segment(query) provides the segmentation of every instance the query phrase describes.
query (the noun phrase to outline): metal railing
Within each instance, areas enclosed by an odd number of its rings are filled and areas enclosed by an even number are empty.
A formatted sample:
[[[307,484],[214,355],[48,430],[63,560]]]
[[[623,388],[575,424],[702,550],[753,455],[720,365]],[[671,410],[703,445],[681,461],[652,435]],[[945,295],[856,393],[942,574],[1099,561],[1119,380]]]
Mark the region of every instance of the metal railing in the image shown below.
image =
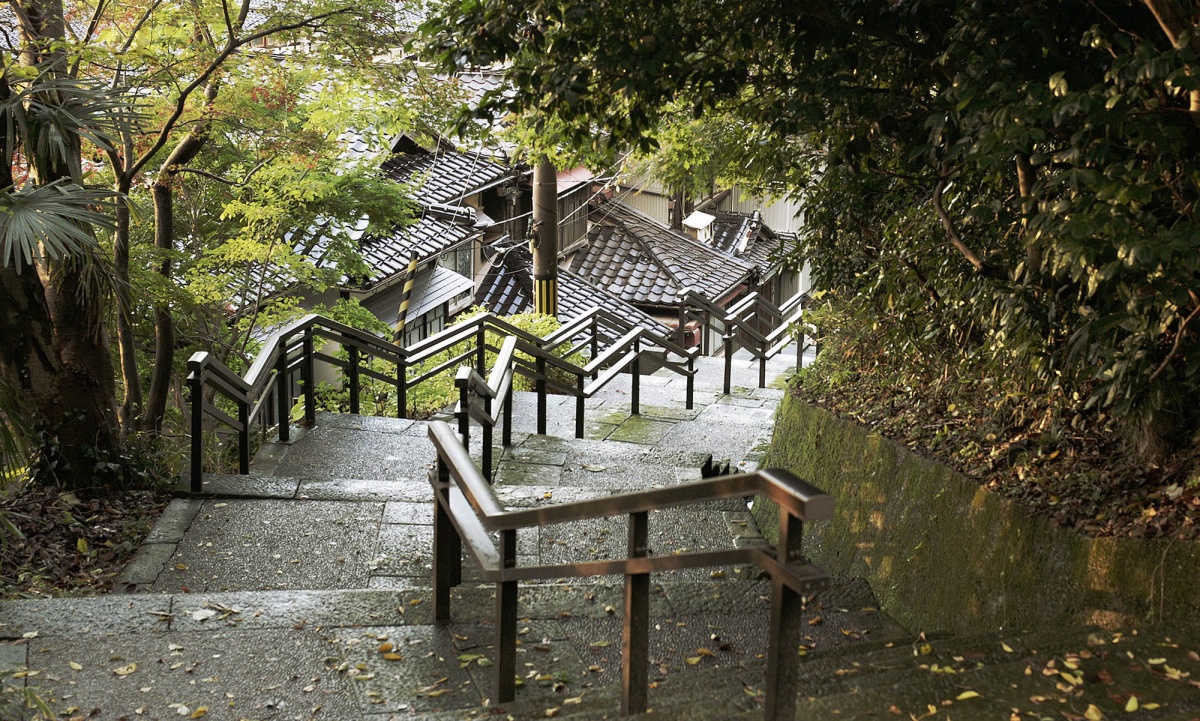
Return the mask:
[[[434,615],[439,624],[450,621],[450,590],[460,582],[463,547],[476,562],[485,581],[495,583],[493,695],[499,703],[515,700],[518,582],[532,580],[624,574],[625,584],[623,623],[621,713],[638,713],[646,711],[649,625],[649,573],[728,564],[753,564],[771,576],[771,611],[768,641],[765,719],[772,721],[794,718],[803,605],[801,596],[828,588],[828,577],[802,556],[802,523],[832,518],[834,499],[786,471],[770,469],[576,502],[506,511],[452,429],[445,422],[430,422],[428,433],[438,452],[437,465],[430,473],[435,499],[433,578]],[[648,513],[658,509],[761,493],[780,507],[779,544],[774,548],[742,548],[652,556],[648,550]],[[556,523],[628,516],[628,550],[625,558],[532,566],[516,565],[517,532]]]
[[[778,307],[758,293],[751,293],[727,308],[721,308],[705,296],[693,290],[688,290],[679,294],[678,324],[681,340],[686,333],[687,324],[696,322],[701,330],[703,348],[706,355],[711,355],[709,331],[719,332],[722,338],[725,363],[723,393],[730,394],[733,355],[740,348],[746,348],[759,362],[759,388],[766,385],[766,362],[781,352],[795,336],[796,360],[797,371],[803,367],[803,353],[808,347],[804,316],[809,297],[805,292],[797,293]]]
[[[567,394],[576,397],[575,435],[584,436],[585,400],[622,373],[631,373],[631,414],[639,414],[640,374],[651,361],[687,378],[686,407],[693,408],[696,349],[690,350],[644,328],[633,326],[598,308],[576,318],[543,340],[491,314],[482,314],[404,349],[373,335],[316,315],[306,316],[270,335],[248,371],[241,377],[209,352],[196,352],[188,361],[191,420],[190,490],[198,494],[202,489],[205,417],[225,425],[237,434],[238,470],[242,475],[249,472],[252,433],[256,427],[264,438],[275,429],[281,442],[290,440],[290,417],[294,400],[293,383],[299,375],[299,394],[303,399],[304,424],[313,425],[316,415],[316,361],[341,369],[351,413],[360,413],[363,382],[371,378],[392,387],[397,395],[397,417],[407,417],[410,389],[439,375],[467,366],[456,378],[461,398],[456,412],[466,438],[468,417],[483,425],[485,462],[490,476],[492,429],[500,419],[491,408],[507,409],[505,418],[511,420],[511,379],[518,375],[531,380],[537,394],[537,434],[547,433],[547,393]],[[497,353],[495,380],[507,378],[507,389],[501,396],[499,386],[483,380],[489,351]],[[335,342],[345,351],[345,359],[316,348],[319,338]],[[569,359],[586,348],[592,359],[583,366]],[[382,372],[372,364],[377,359],[394,368],[392,373]],[[504,444],[511,444],[510,423],[505,423]],[[492,346],[493,338],[507,338],[500,347]]]

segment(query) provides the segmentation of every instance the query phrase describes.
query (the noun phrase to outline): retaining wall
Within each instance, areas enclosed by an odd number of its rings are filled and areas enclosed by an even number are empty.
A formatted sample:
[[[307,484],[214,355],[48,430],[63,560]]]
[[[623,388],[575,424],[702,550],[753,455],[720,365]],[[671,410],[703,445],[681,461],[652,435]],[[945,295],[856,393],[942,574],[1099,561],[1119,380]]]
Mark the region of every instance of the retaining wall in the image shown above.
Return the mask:
[[[1005,628],[1048,629],[1067,623],[1087,623],[1109,627],[1155,620],[1193,620],[1200,615],[1200,542],[1100,538],[1093,540],[1053,526],[944,465],[919,456],[868,429],[789,396],[780,404],[773,440],[763,467],[784,467],[834,496],[837,506],[836,519],[806,526],[806,554],[830,574],[867,577],[886,611],[911,630],[967,633]],[[777,510],[758,498],[753,511],[766,536],[772,537],[777,529]]]

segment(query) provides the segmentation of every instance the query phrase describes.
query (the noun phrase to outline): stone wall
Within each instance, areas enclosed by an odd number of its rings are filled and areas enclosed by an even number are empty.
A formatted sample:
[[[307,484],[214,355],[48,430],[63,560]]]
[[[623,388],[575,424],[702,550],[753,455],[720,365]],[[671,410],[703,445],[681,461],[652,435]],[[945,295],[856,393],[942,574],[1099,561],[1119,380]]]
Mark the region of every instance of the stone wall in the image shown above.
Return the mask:
[[[773,439],[764,467],[784,467],[834,496],[838,509],[834,521],[810,524],[806,529],[806,553],[830,574],[867,577],[886,611],[912,630],[966,633],[1004,628],[1047,629],[1067,623],[1088,623],[1111,627],[1135,621],[1194,620],[1200,613],[1200,542],[1087,538],[1053,526],[942,464],[920,457],[859,425],[788,396],[780,406]],[[760,499],[755,502],[755,517],[769,538],[777,527],[777,510]]]

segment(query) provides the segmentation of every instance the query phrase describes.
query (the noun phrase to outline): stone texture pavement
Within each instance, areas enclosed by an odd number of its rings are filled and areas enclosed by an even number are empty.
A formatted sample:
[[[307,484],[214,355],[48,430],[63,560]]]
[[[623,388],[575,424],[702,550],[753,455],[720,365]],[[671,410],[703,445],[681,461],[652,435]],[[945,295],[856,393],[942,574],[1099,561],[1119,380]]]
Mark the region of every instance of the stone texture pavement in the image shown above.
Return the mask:
[[[121,578],[125,592],[104,597],[17,601],[0,604],[0,662],[24,669],[19,680],[35,690],[63,718],[381,719],[433,714],[449,719],[477,713],[489,696],[491,590],[467,564],[449,627],[432,624],[429,595],[432,501],[426,473],[435,456],[423,422],[325,414],[287,444],[267,443],[247,476],[205,475],[203,495],[174,500]],[[573,439],[575,404],[566,398],[550,402],[548,435],[534,435],[535,398],[518,394],[512,447],[497,448],[497,495],[510,508],[553,503],[694,480],[710,454],[746,471],[755,468],[770,437],[773,408],[782,391],[753,388],[758,372],[741,361],[736,392],[723,397],[711,375],[698,387],[694,409],[684,408],[682,382],[661,373],[643,378],[640,415],[629,414],[628,377],[586,404],[587,438]],[[605,578],[521,586],[521,702],[548,708],[594,696],[597,717],[614,713],[612,687],[619,677],[621,578]],[[760,662],[766,649],[767,583],[744,568],[713,568],[653,576],[652,676],[656,687],[679,677],[721,667],[761,680]],[[740,499],[650,514],[651,548],[656,554],[764,543]],[[869,589],[861,582],[841,581],[819,602],[808,644],[830,647],[901,635],[905,632],[877,609]],[[560,524],[530,531],[518,539],[519,562],[533,564],[623,556],[625,519]],[[477,429],[472,452],[480,452]]]

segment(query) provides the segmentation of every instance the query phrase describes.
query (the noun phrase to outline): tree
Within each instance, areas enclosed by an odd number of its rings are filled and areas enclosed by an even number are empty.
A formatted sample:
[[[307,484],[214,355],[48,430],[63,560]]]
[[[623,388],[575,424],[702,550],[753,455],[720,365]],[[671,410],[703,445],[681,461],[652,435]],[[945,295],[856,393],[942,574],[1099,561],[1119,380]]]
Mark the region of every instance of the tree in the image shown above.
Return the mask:
[[[0,405],[10,424],[16,424],[26,437],[38,437],[41,454],[36,470],[71,485],[79,479],[115,475],[112,464],[120,449],[115,416],[114,380],[103,320],[103,296],[108,292],[98,273],[93,228],[106,225],[106,217],[95,209],[110,195],[83,187],[82,150],[83,138],[103,145],[114,106],[104,94],[72,80],[68,71],[62,4],[54,0],[11,3],[19,22],[20,42],[18,57],[6,56],[0,82],[5,161],[0,167],[4,211],[0,218],[0,240],[4,244],[0,269],[0,334],[5,340],[0,351]]]
[[[734,120],[741,153],[716,174],[769,188],[782,178],[809,207],[800,246],[817,282],[884,329],[899,367],[918,368],[925,356],[944,364],[967,354],[990,359],[992,373],[1023,393],[1053,393],[1065,417],[1100,409],[1125,419],[1123,432],[1151,456],[1188,437],[1200,424],[1200,291],[1200,231],[1194,209],[1200,190],[1194,159],[1200,146],[1195,9],[1170,0],[1027,3],[1008,6],[933,0],[726,4],[552,0],[530,6],[504,0],[465,0],[449,4],[425,26],[432,54],[446,67],[505,62],[516,93],[495,95],[476,114],[521,113],[551,122],[578,143],[654,147],[665,119],[678,129],[680,107],[705,122]]]

